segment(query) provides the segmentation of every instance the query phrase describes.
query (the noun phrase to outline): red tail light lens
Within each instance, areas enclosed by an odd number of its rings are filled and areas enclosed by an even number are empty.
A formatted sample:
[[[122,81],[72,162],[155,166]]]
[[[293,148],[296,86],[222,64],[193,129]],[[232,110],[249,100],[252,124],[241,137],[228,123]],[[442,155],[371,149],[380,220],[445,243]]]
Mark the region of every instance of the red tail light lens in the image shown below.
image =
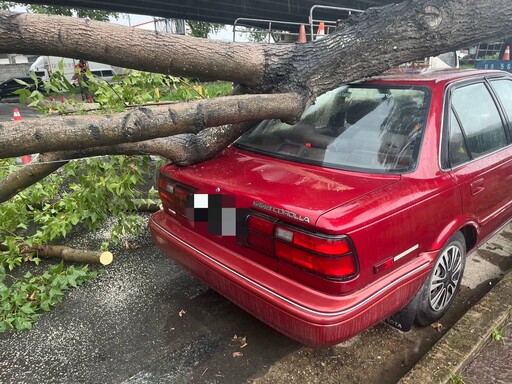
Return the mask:
[[[277,220],[255,215],[249,215],[247,222],[248,231],[247,242],[248,246],[265,254],[304,270],[328,278],[345,280],[355,276],[357,272],[357,267],[355,251],[347,236],[330,236],[315,234],[292,227],[279,224]]]
[[[275,222],[258,216],[253,215],[249,215],[247,219],[247,243],[250,247],[259,251],[269,256],[273,256],[273,237]]]
[[[165,209],[182,216],[186,218],[186,213],[187,203],[188,199],[192,196],[193,191],[173,181],[165,179],[161,177],[158,180],[158,184],[159,194]]]
[[[256,231],[268,236],[273,236],[274,230],[275,222],[258,216],[250,215],[247,219],[247,227],[253,231]]]
[[[338,257],[331,257],[313,254],[303,249],[278,241],[275,245],[275,252],[278,258],[297,266],[326,277],[335,278],[341,278],[353,276],[356,272],[356,267],[353,256],[350,254]]]

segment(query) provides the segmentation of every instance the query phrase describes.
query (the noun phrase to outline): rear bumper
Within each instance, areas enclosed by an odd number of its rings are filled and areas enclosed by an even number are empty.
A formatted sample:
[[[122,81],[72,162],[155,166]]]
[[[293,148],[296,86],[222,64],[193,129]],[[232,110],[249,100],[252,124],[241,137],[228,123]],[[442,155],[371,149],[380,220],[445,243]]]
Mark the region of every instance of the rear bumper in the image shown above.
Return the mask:
[[[197,234],[181,225],[168,215],[161,211],[153,215],[149,224],[153,240],[162,251],[212,288],[259,319],[286,335],[304,344],[312,346],[329,346],[345,340],[392,315],[406,305],[420,288],[428,274],[435,254],[423,254],[407,265],[389,274],[373,284],[347,295],[339,296],[326,294],[307,287],[267,269],[216,243]]]

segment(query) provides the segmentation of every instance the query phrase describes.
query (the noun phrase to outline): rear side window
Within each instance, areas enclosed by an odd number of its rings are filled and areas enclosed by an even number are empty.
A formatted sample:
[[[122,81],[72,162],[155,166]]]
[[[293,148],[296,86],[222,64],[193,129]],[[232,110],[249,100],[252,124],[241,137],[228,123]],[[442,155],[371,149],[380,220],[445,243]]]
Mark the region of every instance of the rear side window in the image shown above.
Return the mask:
[[[453,110],[452,109],[450,116],[450,127],[449,132],[448,151],[450,166],[453,167],[468,161],[470,158],[466,146],[464,137],[459,123]]]
[[[473,159],[491,152],[507,145],[507,141],[503,124],[496,106],[487,88],[484,83],[478,83],[455,89],[452,94],[452,108],[461,125],[465,135],[466,145]]]
[[[508,80],[495,80],[497,81],[492,81],[492,85],[502,103],[503,107],[506,112],[509,121],[512,122],[512,81]]]

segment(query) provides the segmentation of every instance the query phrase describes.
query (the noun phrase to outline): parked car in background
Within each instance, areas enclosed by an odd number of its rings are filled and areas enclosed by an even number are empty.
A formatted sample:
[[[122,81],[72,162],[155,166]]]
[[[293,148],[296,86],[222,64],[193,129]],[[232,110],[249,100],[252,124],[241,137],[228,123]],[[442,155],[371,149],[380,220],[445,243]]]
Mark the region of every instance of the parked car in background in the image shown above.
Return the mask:
[[[262,121],[214,159],[187,168],[169,164],[161,168],[158,186],[164,209],[152,216],[150,227],[154,241],[167,255],[214,289],[264,322],[299,342],[314,346],[329,346],[346,339],[391,316],[396,326],[407,328],[412,321],[422,326],[437,321],[448,311],[460,286],[467,255],[512,219],[512,75],[501,71],[443,70],[416,74],[406,73],[380,77],[361,84],[344,85],[319,97],[315,105],[306,110],[297,124],[289,125],[276,120]]]
[[[71,83],[76,76],[77,69],[76,68],[79,63],[78,59],[50,56],[39,56],[30,68],[30,72],[34,72],[38,76],[45,80],[49,80],[52,74],[59,70],[61,66],[63,74]],[[116,73],[114,69],[111,65],[89,61],[87,61],[87,66],[93,75],[106,81],[111,82]]]
[[[36,85],[34,81],[29,75],[25,77],[11,78],[7,80],[0,83],[0,100],[7,97],[17,97],[19,96],[14,92],[20,89],[27,88],[27,85],[30,91],[34,91],[36,89]],[[41,79],[38,79],[37,86],[38,90],[43,91],[43,87]],[[15,80],[23,82],[21,83]]]

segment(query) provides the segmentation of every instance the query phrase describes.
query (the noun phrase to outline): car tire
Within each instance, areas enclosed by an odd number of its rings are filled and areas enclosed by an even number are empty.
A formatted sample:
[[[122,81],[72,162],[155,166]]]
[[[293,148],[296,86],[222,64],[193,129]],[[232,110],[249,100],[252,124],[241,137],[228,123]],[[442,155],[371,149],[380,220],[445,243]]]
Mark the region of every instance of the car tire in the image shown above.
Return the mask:
[[[466,260],[466,250],[465,239],[461,232],[457,232],[452,236],[441,250],[427,279],[419,292],[418,308],[415,319],[415,323],[421,326],[425,326],[437,321],[447,312],[460,288]]]

